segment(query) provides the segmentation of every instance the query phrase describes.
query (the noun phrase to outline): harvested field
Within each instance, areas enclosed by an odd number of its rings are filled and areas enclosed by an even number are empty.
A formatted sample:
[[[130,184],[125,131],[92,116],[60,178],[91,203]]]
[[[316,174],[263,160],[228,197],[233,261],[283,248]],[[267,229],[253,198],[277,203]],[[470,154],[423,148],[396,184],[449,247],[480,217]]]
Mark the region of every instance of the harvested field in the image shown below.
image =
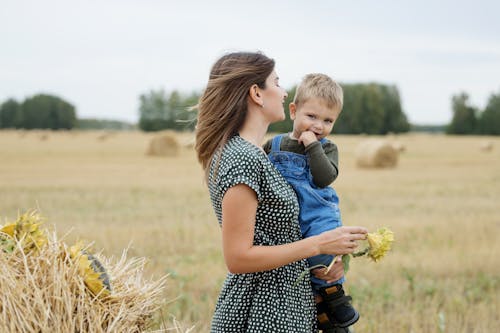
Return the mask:
[[[500,216],[498,212],[500,193],[500,149],[493,149],[486,153],[477,148],[487,139],[495,148],[500,145],[500,137],[485,137],[408,134],[395,137],[406,149],[399,157],[396,169],[361,169],[356,167],[355,149],[366,136],[332,136],[340,150],[340,175],[334,186],[339,194],[344,225],[364,225],[372,231],[381,226],[389,226],[395,233],[396,240],[393,252],[376,264],[363,258],[352,259],[346,285],[362,318],[355,326],[356,332],[495,332],[500,326],[500,244]],[[0,217],[14,219],[18,213],[37,207],[65,238],[68,243],[82,239],[107,256],[119,256],[129,246],[128,256],[147,257],[146,275],[159,277],[169,272],[162,315],[169,321],[171,313],[184,328],[196,325],[194,332],[207,332],[218,292],[226,272],[221,252],[220,233],[203,180],[203,175],[193,149],[180,145],[178,157],[150,158],[144,154],[154,134],[134,132],[117,132],[108,140],[97,139],[103,132],[50,132],[47,140],[41,140],[37,132],[0,131]],[[179,143],[188,142],[193,134],[187,133],[178,136]]]

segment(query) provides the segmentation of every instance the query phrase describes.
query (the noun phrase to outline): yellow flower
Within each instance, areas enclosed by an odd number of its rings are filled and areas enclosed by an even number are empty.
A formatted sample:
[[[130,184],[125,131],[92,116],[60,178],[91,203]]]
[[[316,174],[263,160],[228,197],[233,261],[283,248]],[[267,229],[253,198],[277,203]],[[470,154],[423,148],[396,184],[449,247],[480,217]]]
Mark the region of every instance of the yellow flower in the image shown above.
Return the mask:
[[[16,221],[7,224],[0,228],[0,232],[4,235],[0,237],[4,245],[7,241],[8,237],[21,243],[24,252],[26,253],[33,250],[36,251],[46,244],[48,240],[44,230],[39,228],[43,222],[43,218],[35,211],[31,211],[20,215]],[[12,252],[15,247],[11,247],[7,252]],[[6,250],[5,246],[3,249]]]
[[[79,243],[70,247],[70,257],[78,266],[78,272],[91,292],[96,296],[103,297],[109,296],[111,291],[111,287],[109,275],[102,264],[96,257],[84,250],[82,244]]]
[[[369,245],[369,250],[367,255],[374,261],[376,262],[380,259],[384,257],[387,252],[391,249],[391,246],[394,240],[394,233],[387,228],[379,228],[376,232],[372,233],[368,233],[367,238]]]

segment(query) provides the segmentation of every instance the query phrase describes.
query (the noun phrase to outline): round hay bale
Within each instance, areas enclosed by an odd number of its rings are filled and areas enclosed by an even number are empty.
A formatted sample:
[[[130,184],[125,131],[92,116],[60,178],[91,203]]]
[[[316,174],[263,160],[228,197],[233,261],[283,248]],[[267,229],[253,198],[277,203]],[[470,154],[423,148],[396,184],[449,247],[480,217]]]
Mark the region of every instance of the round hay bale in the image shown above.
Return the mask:
[[[104,132],[98,135],[97,138],[98,141],[105,141],[111,137],[114,133],[110,131],[105,131],[107,132]]]
[[[185,149],[186,148],[189,149],[193,149],[195,145],[195,138],[194,136],[192,137],[188,138],[190,139],[185,140],[183,145]]]
[[[356,158],[357,166],[364,168],[383,168],[394,167],[397,165],[398,157],[398,152],[391,143],[385,140],[377,139],[369,139],[361,142],[358,146],[356,150]]]
[[[179,144],[176,138],[173,134],[169,133],[163,133],[157,135],[151,139],[147,152],[147,155],[154,156],[169,156],[167,157],[176,156],[179,154]]]
[[[49,135],[47,133],[43,133],[39,135],[39,140],[41,141],[45,141],[49,139]]]
[[[491,141],[485,141],[480,144],[480,150],[484,152],[489,152],[493,150],[493,142]]]
[[[394,149],[398,152],[404,152],[406,149],[405,145],[400,142],[392,142],[392,145]]]

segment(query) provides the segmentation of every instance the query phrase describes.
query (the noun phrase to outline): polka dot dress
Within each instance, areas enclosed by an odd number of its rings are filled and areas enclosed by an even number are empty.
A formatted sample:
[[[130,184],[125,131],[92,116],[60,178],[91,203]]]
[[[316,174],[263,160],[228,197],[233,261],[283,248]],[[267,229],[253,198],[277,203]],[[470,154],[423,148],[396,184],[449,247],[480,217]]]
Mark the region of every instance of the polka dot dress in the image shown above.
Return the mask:
[[[295,279],[308,267],[306,261],[302,260],[273,270],[246,274],[228,274],[224,283],[217,302],[211,329],[211,333],[263,333],[267,332],[278,333],[302,333],[317,332],[315,325],[315,307],[309,279],[303,279],[298,285],[294,286]],[[209,188],[211,200],[217,217],[221,224],[221,205],[223,196],[228,189],[238,184],[246,184],[257,193],[258,206],[256,215],[254,245],[279,245],[302,239],[298,219],[299,208],[295,193],[270,162],[264,152],[239,136],[233,136],[223,150],[221,158],[217,164],[218,155],[214,156],[209,171]]]

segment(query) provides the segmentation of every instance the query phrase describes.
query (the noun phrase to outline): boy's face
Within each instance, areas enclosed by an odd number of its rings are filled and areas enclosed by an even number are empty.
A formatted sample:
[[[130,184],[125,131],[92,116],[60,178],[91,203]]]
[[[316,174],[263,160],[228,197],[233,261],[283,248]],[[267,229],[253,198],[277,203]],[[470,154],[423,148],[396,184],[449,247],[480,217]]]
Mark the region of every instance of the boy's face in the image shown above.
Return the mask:
[[[317,140],[319,140],[327,136],[331,131],[340,113],[341,109],[328,107],[327,104],[320,99],[316,98],[313,98],[308,100],[299,107],[297,107],[294,103],[290,103],[289,109],[290,111],[290,117],[293,121],[293,137],[299,139],[303,132],[310,131],[316,136]]]

